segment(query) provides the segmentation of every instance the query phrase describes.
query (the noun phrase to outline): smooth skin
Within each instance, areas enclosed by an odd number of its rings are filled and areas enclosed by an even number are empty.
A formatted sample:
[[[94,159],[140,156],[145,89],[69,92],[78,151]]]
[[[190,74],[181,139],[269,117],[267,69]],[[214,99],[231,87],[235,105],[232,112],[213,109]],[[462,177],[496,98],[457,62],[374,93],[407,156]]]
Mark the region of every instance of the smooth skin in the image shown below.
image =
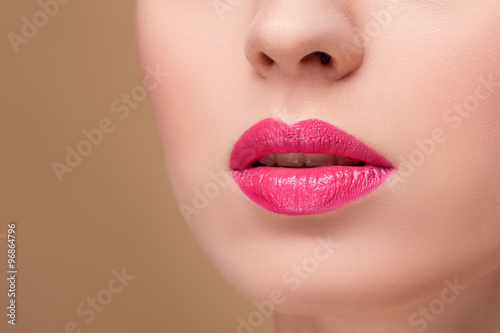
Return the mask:
[[[423,0],[396,1],[292,0],[139,0],[137,7],[137,42],[142,69],[158,66],[169,75],[163,84],[149,93],[162,141],[168,170],[180,208],[203,249],[230,282],[250,299],[269,305],[276,311],[277,332],[428,332],[480,332],[498,332],[500,295],[500,195],[500,1],[447,1]],[[368,195],[338,210],[308,216],[287,216],[269,212],[248,199],[230,177],[229,156],[236,140],[252,125],[265,118],[277,118],[289,123],[312,118],[324,120],[351,134],[383,155],[398,169],[387,182]],[[324,65],[314,52],[330,55],[332,60]]]

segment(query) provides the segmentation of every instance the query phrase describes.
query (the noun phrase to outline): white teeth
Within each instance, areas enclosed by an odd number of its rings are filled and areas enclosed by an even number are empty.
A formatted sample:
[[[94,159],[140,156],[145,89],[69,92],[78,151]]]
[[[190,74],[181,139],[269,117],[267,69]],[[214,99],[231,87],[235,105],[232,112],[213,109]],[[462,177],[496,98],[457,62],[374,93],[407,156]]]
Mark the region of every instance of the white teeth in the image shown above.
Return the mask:
[[[335,165],[356,165],[360,163],[360,161],[344,157],[328,154],[316,154],[294,153],[288,154],[272,154],[262,157],[259,161],[260,164],[268,166],[272,166],[277,165],[283,167],[315,167]]]
[[[276,164],[276,154],[271,154],[259,159],[259,163],[263,165],[272,166]]]
[[[335,165],[338,158],[339,157],[335,155],[319,154],[306,154],[305,164],[306,166],[315,167],[322,166]]]
[[[278,166],[287,167],[300,167],[304,165],[304,154],[302,153],[291,153],[289,154],[276,154],[276,163]]]

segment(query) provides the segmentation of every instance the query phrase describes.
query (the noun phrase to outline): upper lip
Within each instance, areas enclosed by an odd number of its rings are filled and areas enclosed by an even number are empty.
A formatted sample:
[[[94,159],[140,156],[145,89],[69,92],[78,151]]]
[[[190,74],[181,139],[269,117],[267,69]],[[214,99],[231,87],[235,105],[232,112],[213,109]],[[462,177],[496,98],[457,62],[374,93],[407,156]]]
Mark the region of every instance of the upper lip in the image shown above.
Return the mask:
[[[250,168],[254,162],[267,155],[272,154],[304,153],[315,154],[329,154],[341,156],[360,161],[367,165],[379,167],[392,168],[392,164],[385,158],[374,150],[351,135],[326,122],[316,119],[303,120],[290,125],[278,119],[269,118],[259,122],[244,132],[235,144],[230,157],[230,170],[242,170]]]

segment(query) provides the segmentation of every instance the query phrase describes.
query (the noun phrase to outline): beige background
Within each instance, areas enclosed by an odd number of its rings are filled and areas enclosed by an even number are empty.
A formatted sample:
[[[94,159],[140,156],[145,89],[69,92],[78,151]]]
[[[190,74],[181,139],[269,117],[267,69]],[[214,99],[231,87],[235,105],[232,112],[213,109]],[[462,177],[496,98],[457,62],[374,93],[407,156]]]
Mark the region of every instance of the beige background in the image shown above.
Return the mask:
[[[237,332],[237,316],[246,317],[256,309],[227,283],[206,259],[182,220],[172,196],[162,158],[159,139],[148,102],[144,100],[126,119],[121,120],[110,109],[111,102],[142,82],[135,50],[134,1],[71,1],[26,43],[19,46],[20,51],[16,54],[7,36],[10,31],[20,35],[24,16],[30,20],[41,9],[35,0],[0,0],[1,70],[0,82],[2,117],[0,124],[1,141],[0,242],[0,332],[21,332],[54,333],[65,332],[65,325],[73,320],[83,332]],[[67,144],[74,148],[84,137],[81,131],[95,129],[103,118],[110,118],[116,127],[71,174],[66,173],[60,183],[51,167],[53,161],[64,162]],[[89,323],[75,312],[78,305],[107,288],[113,269],[120,270],[136,277]],[[17,326],[7,325],[7,243],[5,237],[7,222],[17,221]],[[256,332],[272,332],[272,320],[267,320]]]

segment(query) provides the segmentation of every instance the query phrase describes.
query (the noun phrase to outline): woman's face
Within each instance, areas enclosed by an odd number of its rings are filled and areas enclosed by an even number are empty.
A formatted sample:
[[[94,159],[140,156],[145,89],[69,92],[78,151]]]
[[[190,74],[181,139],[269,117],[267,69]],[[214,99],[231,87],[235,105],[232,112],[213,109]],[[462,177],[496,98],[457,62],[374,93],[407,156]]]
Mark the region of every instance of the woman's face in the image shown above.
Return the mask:
[[[169,173],[180,208],[203,248],[226,278],[250,298],[286,313],[359,314],[393,310],[444,289],[444,279],[464,281],[500,265],[499,187],[500,183],[500,3],[496,1],[368,0],[364,1],[302,0],[138,0],[137,33],[141,65],[169,73],[165,80],[149,93],[163,144]],[[271,153],[329,153],[315,148],[314,138],[330,138],[329,147],[341,142],[335,156],[362,157],[368,149],[370,157],[344,161],[341,165],[294,168],[285,161],[273,166],[269,161],[248,165]],[[309,157],[321,165],[335,164],[331,156],[281,155],[277,157],[302,165]],[[362,181],[351,180],[358,175]]]

